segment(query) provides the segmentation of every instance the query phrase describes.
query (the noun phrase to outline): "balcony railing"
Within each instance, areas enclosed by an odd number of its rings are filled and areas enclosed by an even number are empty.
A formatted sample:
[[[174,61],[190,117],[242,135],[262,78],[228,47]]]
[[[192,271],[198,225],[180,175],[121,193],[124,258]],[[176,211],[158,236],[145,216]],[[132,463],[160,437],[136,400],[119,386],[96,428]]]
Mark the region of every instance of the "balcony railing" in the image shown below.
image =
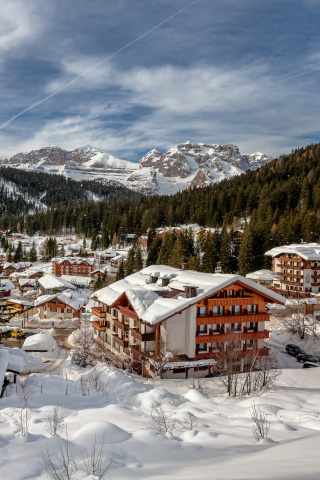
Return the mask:
[[[119,308],[120,313],[136,320],[138,320],[138,317],[136,313],[130,309],[126,307],[121,306],[117,307]]]
[[[113,338],[114,342],[118,344],[124,348],[128,346],[129,342],[128,339],[121,339],[115,334],[113,334]]]
[[[154,332],[142,334],[135,329],[134,328],[130,328],[130,332],[132,336],[138,340],[143,341],[155,341],[155,334]]]
[[[98,318],[105,319],[106,317],[106,313],[107,312],[103,311],[103,307],[93,307],[92,310],[92,314],[98,317]]]
[[[130,351],[134,358],[138,359],[139,358],[140,358],[142,352],[141,351],[141,347],[140,347],[136,345],[130,345]]]
[[[269,338],[269,331],[247,332],[243,332],[231,331],[233,332],[223,334],[209,335],[196,335],[196,344],[208,343],[217,342],[221,343],[233,341],[249,340],[258,339],[265,339]]]
[[[269,356],[269,348],[265,347],[257,350],[255,348],[244,350],[238,350],[237,352],[237,356],[239,359],[243,358],[254,357]],[[195,355],[195,359],[210,358],[217,360],[223,360],[224,357],[223,352],[216,351],[214,352],[198,353]]]
[[[196,325],[224,324],[242,323],[253,322],[262,322],[269,321],[270,314],[266,313],[262,313],[258,314],[250,313],[245,314],[241,313],[242,314],[226,315],[198,316],[196,319]]]
[[[103,323],[95,322],[96,321],[92,322],[92,327],[97,330],[100,331],[105,331],[106,329],[105,325],[101,324]]]

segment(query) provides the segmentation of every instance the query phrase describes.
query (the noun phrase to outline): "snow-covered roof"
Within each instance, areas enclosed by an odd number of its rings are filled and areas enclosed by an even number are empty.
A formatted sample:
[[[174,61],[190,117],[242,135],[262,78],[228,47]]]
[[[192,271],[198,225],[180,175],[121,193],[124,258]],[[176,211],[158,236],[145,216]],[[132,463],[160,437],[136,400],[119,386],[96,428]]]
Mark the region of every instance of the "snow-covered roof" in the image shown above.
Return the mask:
[[[310,243],[308,244],[295,244],[287,245],[276,247],[266,252],[265,255],[274,257],[283,254],[292,254],[297,255],[306,260],[320,260],[320,243]]]
[[[55,344],[55,340],[50,336],[45,334],[40,333],[26,338],[26,339],[22,348],[23,350],[28,351],[45,351],[52,350]]]
[[[46,303],[56,298],[60,301],[66,304],[72,308],[78,310],[83,307],[87,300],[80,294],[76,292],[69,289],[63,292],[51,295],[43,295],[38,297],[35,301],[35,306],[37,307]]]
[[[25,269],[30,267],[31,265],[32,267],[32,263],[28,262],[21,262],[17,263],[9,262],[4,262],[3,265],[3,269],[5,269],[9,267],[12,267],[17,270],[21,269]]]
[[[83,285],[90,286],[94,281],[95,280],[91,277],[85,276],[78,276],[66,275],[62,275],[60,278],[75,285]]]
[[[37,286],[37,280],[35,279],[21,279],[21,277],[18,281],[20,287],[22,287],[26,285]]]
[[[140,271],[129,276],[102,289],[95,292],[92,298],[107,305],[112,305],[124,292],[140,319],[145,321],[153,325],[163,320],[213,294],[233,283],[239,281],[251,288],[257,290],[277,303],[285,304],[285,300],[282,296],[262,286],[255,283],[251,280],[240,275],[224,274],[215,274],[203,273],[187,270],[180,270],[172,267],[161,265],[147,267]],[[195,297],[187,298],[185,292],[185,287],[197,287]],[[162,282],[163,278],[169,279],[169,284],[163,287]],[[151,283],[151,277],[158,277],[157,283]]]
[[[1,279],[0,282],[0,291],[7,291],[11,290],[15,288],[15,286],[10,280],[6,279]]]
[[[85,258],[81,257],[74,257],[68,256],[70,257],[56,257],[52,259],[52,262],[59,264],[65,261],[67,261],[72,264],[79,264],[83,262],[87,262],[88,264],[93,265],[94,263],[94,259],[86,257]]]
[[[7,304],[11,304],[9,303],[25,306],[34,306],[34,304],[25,300],[13,298],[9,298],[7,301]]]
[[[57,288],[58,289],[63,287],[68,288],[75,289],[76,287],[69,282],[65,280],[60,277],[54,276],[56,275],[47,274],[40,278],[39,278],[38,282],[45,290]]]
[[[254,280],[271,281],[276,280],[280,280],[280,276],[274,272],[270,270],[263,269],[261,270],[260,270],[253,272],[247,274],[246,277],[247,278]]]
[[[21,373],[22,371],[24,366],[24,362],[22,358],[15,355],[11,355],[9,351],[9,350],[0,348],[0,390],[2,386],[7,369],[13,371],[17,373]]]

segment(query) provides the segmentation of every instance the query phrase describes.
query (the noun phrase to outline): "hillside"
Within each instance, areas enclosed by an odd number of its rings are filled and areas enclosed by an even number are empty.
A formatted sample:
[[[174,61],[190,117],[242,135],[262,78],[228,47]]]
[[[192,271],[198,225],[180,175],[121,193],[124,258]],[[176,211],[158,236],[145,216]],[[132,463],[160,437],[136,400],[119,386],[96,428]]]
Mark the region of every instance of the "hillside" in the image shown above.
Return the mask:
[[[44,173],[31,172],[8,167],[0,169],[0,215],[9,215],[30,214],[40,211],[44,211],[49,207],[55,207],[71,205],[91,200],[98,201],[104,199],[111,203],[119,199],[132,198],[137,198],[137,194],[121,186],[104,185],[99,182],[85,181],[81,182],[77,182],[60,175],[52,175]]]
[[[195,144],[186,142],[172,148],[163,154],[154,149],[149,152],[137,163],[119,159],[110,154],[91,147],[78,148],[72,151],[67,151],[57,147],[51,146],[26,153],[18,153],[8,160],[1,161],[2,166],[9,166],[17,169],[61,175],[77,181],[92,180],[101,182],[107,185],[118,185],[146,195],[170,195],[194,186],[207,186],[243,173],[250,169],[256,169],[272,160],[261,153],[256,153],[252,155],[242,155],[237,146],[227,144],[223,145]]]

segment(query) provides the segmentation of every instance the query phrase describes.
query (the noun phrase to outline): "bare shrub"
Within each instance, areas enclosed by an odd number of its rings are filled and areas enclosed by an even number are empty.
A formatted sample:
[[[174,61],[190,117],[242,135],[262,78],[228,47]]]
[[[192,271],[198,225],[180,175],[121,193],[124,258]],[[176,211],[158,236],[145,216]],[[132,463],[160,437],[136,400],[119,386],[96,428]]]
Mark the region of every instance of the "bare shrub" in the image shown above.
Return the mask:
[[[108,471],[110,467],[112,462],[112,458],[106,466],[103,466],[103,460],[104,456],[103,454],[104,442],[105,432],[103,435],[101,447],[98,449],[96,441],[96,435],[95,438],[93,446],[92,444],[91,452],[84,457],[82,451],[82,458],[86,468],[88,475],[98,476],[99,480],[105,476]]]
[[[102,381],[97,374],[92,377],[91,376],[89,382],[90,388],[91,390],[98,393],[99,392],[104,392],[106,388],[107,384]]]
[[[28,433],[29,429],[29,425],[31,420],[31,412],[28,406],[24,406],[18,409],[18,414],[17,418],[14,422],[19,428],[20,432],[23,437],[26,437]]]
[[[253,421],[254,422],[252,426],[252,431],[254,439],[258,442],[262,439],[266,438],[268,434],[270,428],[270,424],[268,420],[267,421],[266,413],[258,406],[256,406],[254,402],[253,402],[250,408],[250,414]]]
[[[52,412],[48,415],[47,420],[46,426],[45,427],[48,432],[51,436],[56,436],[59,429],[63,426],[64,420],[64,416],[60,415],[59,412],[59,408],[56,404],[56,406],[54,406]]]
[[[77,464],[71,451],[67,434],[67,428],[66,431],[66,439],[63,443],[58,441],[58,445],[59,453],[55,457],[56,462],[54,464],[53,458],[49,450],[48,443],[46,446],[45,452],[41,452],[42,463],[46,471],[47,475],[51,478],[55,480],[70,480],[75,473],[76,473],[78,469]]]
[[[158,406],[153,405],[151,409],[151,421],[152,427],[160,433],[164,434],[168,433],[173,435],[175,431],[178,433],[182,433],[188,430],[192,430],[197,427],[198,421],[196,417],[192,414],[186,415],[181,418],[177,418],[166,413],[162,405],[161,404]]]
[[[30,377],[26,377],[24,380],[20,379],[20,381],[17,388],[17,393],[22,407],[28,407],[30,399],[35,395],[35,391],[32,380],[31,381]]]
[[[195,429],[198,425],[198,420],[194,415],[190,413],[189,415],[185,416],[182,418],[176,420],[178,425],[178,427],[182,433],[185,431],[191,431]]]
[[[176,420],[174,417],[170,417],[164,410],[161,404],[157,407],[152,404],[151,412],[150,417],[151,415],[151,421],[152,427],[160,433],[164,434],[168,433],[172,434],[176,426]]]

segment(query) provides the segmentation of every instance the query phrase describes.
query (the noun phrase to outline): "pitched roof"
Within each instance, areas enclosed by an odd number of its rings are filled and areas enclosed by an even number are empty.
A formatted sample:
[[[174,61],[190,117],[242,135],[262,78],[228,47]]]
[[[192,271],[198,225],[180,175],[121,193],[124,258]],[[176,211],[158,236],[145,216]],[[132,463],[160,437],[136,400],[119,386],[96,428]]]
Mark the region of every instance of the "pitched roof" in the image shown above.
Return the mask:
[[[278,294],[262,286],[255,283],[251,280],[239,275],[225,274],[213,274],[196,272],[187,270],[183,271],[172,267],[155,265],[157,266],[150,266],[111,285],[95,292],[92,298],[109,306],[115,303],[124,292],[139,317],[139,318],[151,324],[155,324],[167,318],[238,281],[250,288],[256,291],[273,302],[284,304],[286,300]],[[186,298],[185,289],[192,286],[197,287],[196,296],[191,298]],[[169,282],[168,286],[162,287],[162,278],[169,278]],[[151,276],[159,278],[156,283],[152,283]],[[173,299],[169,292],[174,291]]]
[[[265,255],[274,257],[285,253],[289,254],[293,254],[297,255],[306,260],[320,260],[320,243],[310,243],[308,244],[295,244],[287,245],[276,247],[266,252]]]

